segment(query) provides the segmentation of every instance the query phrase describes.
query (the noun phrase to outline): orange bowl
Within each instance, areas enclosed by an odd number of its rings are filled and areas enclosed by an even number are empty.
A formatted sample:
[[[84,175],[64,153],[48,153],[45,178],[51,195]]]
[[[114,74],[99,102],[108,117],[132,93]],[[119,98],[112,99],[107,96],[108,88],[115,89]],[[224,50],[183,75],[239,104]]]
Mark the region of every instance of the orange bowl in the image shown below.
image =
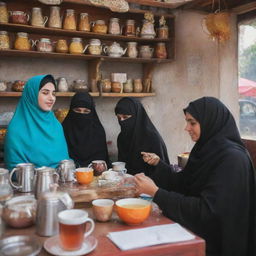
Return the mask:
[[[121,220],[128,224],[139,224],[146,220],[149,217],[151,209],[151,202],[142,199],[132,198],[128,198],[124,199],[121,199],[116,201],[116,211],[118,215]]]

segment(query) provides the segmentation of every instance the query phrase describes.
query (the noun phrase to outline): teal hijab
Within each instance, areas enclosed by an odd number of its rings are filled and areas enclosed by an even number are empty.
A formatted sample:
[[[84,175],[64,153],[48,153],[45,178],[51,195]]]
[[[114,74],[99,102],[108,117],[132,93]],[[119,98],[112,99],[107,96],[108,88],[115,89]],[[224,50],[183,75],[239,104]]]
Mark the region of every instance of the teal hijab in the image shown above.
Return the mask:
[[[4,154],[5,163],[8,169],[10,170],[15,167],[18,163],[33,163],[37,167],[46,166],[56,168],[59,162],[64,159],[69,159],[67,146],[62,126],[55,117],[53,111],[44,111],[39,107],[38,100],[38,96],[40,88],[40,84],[43,78],[51,75],[39,75],[28,80],[24,88],[21,99],[20,99],[13,117],[9,125],[5,139]]]

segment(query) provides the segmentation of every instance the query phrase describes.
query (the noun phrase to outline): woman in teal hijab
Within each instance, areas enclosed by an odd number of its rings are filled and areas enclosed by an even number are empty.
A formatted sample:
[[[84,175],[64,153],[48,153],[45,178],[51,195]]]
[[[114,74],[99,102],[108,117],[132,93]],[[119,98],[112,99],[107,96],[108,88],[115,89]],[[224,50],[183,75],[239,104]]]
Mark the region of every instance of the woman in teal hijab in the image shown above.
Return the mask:
[[[46,166],[56,168],[61,160],[65,159],[69,159],[67,146],[62,126],[55,117],[52,108],[56,100],[55,91],[56,84],[54,78],[50,75],[41,75],[30,78],[27,82],[13,117],[8,127],[7,134],[5,139],[4,156],[6,166],[10,170],[20,163],[33,163],[37,167]]]

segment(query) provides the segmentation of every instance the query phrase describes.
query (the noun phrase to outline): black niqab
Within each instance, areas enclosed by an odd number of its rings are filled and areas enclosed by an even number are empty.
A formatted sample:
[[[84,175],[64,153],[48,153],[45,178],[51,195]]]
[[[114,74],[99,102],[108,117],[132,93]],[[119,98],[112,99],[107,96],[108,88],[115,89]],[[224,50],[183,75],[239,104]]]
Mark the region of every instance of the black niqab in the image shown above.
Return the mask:
[[[62,123],[69,150],[69,154],[71,158],[75,161],[77,165],[82,167],[87,166],[94,160],[105,160],[109,166],[109,161],[106,140],[106,135],[103,127],[98,117],[92,97],[87,93],[80,92],[75,94],[71,100],[70,109],[65,119]],[[83,114],[74,112],[73,108],[87,108],[92,111],[88,114]]]
[[[144,162],[141,153],[142,151],[147,152],[152,152],[157,154],[164,162],[169,163],[168,153],[164,142],[162,138],[153,124],[149,118],[144,108],[141,103],[137,99],[127,97],[120,100],[117,104],[115,110],[116,114],[132,115],[133,116],[123,121],[118,121],[121,127],[121,131],[119,135],[117,140],[118,152],[118,157],[119,161],[123,161],[127,164],[126,166],[130,174],[135,174],[143,171],[146,175],[151,176],[154,170],[154,167],[149,165]]]

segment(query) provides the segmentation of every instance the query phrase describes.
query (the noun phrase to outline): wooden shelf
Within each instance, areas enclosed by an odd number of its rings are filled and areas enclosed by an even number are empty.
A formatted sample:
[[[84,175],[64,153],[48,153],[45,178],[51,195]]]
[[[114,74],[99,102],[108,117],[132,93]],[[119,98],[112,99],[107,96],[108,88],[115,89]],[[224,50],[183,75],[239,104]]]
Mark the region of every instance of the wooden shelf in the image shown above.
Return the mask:
[[[107,61],[114,62],[121,62],[142,63],[163,63],[170,62],[173,60],[171,59],[163,59],[153,58],[149,59],[141,58],[135,58],[123,57],[117,58],[106,56],[97,55],[79,54],[72,54],[58,53],[52,52],[48,53],[35,51],[30,51],[10,50],[0,50],[0,56],[17,57],[23,57],[44,58],[53,58],[72,59],[93,60]]]
[[[15,32],[25,31],[29,33],[40,34],[44,34],[58,36],[64,36],[88,38],[97,38],[103,40],[110,40],[127,41],[146,42],[144,43],[155,42],[168,42],[172,40],[171,38],[166,39],[162,39],[156,38],[150,39],[138,37],[129,37],[121,35],[101,34],[92,32],[76,31],[52,28],[44,27],[42,27],[44,28],[27,25],[18,24],[6,23],[0,23],[0,26],[1,30],[5,30]]]
[[[101,96],[104,97],[142,97],[155,96],[155,93],[102,93]],[[11,92],[7,91],[9,92],[0,92],[0,98],[3,97],[19,97],[23,94],[20,92]],[[56,92],[56,96],[59,97],[71,97],[76,93],[74,92]],[[101,93],[97,92],[90,92],[90,95],[93,97],[99,97]]]

